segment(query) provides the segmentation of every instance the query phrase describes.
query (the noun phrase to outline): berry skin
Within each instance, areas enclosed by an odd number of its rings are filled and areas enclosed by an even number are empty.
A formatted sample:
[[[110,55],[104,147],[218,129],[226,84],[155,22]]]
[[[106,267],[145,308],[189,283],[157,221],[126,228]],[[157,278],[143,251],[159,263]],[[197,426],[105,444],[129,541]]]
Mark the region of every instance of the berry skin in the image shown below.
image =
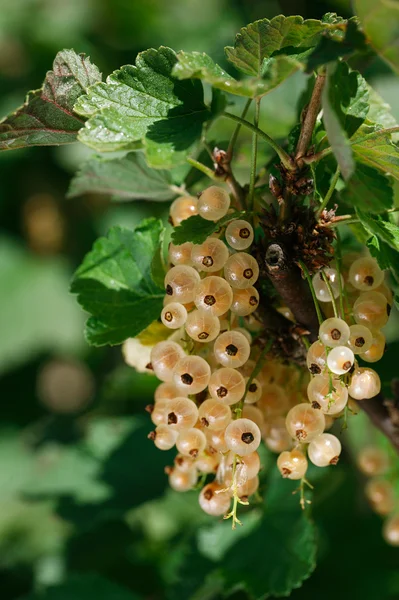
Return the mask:
[[[329,370],[333,373],[338,375],[342,375],[348,372],[352,367],[354,363],[354,354],[351,349],[345,346],[338,346],[331,349],[327,357],[327,363]]]
[[[208,272],[209,273],[221,270],[224,266],[229,256],[228,250],[225,244],[220,240],[216,238],[209,238],[202,244],[193,246],[191,254],[191,260],[194,266],[200,271]]]
[[[225,453],[229,451],[225,438],[225,429],[219,431],[209,430],[206,431],[206,435],[208,443],[208,446],[207,446],[209,453]]]
[[[207,474],[216,472],[219,465],[220,459],[220,455],[216,454],[215,453],[211,454],[205,451],[195,460],[195,466],[199,472]]]
[[[240,418],[230,423],[226,430],[225,437],[226,443],[229,449],[240,456],[245,456],[257,450],[261,440],[261,435],[259,427],[251,420],[244,418]]]
[[[181,492],[185,492],[191,490],[196,485],[197,481],[197,471],[194,467],[192,470],[185,472],[178,469],[173,469],[169,476],[169,483],[170,487],[176,491]]]
[[[171,429],[168,425],[164,424],[160,424],[156,429],[149,437],[154,440],[154,443],[157,448],[161,450],[168,450],[174,447],[175,444],[178,437],[178,432]]]
[[[169,296],[175,301],[184,304],[192,302],[194,300],[196,293],[196,289],[200,281],[200,277],[197,271],[192,267],[181,265],[172,267],[165,276],[164,283],[167,296]]]
[[[367,483],[365,489],[365,494],[374,511],[379,514],[385,516],[393,512],[395,505],[395,496],[394,489],[391,483],[387,480],[376,478],[372,478]]]
[[[233,298],[233,293],[231,288],[229,285],[223,278],[215,276],[210,276],[203,279],[197,286],[194,301],[197,308],[208,312],[214,316],[220,316],[224,314],[230,309]]]
[[[261,410],[257,406],[248,404],[244,404],[242,412],[242,417],[249,420],[254,422],[258,426],[261,431],[264,427],[264,420],[265,422],[264,416]]]
[[[162,400],[171,400],[175,398],[180,395],[180,393],[176,386],[171,382],[163,382],[157,387],[155,391],[154,398],[155,402],[157,403]]]
[[[243,484],[237,486],[236,492],[239,498],[246,501],[251,496],[256,493],[259,487],[259,478],[260,477],[256,476],[250,479],[249,479]],[[230,489],[230,495],[234,497],[234,489]]]
[[[302,403],[293,407],[288,413],[286,419],[286,426],[288,431],[292,438],[297,440],[300,442],[310,442],[323,432],[325,427],[325,419],[324,414],[322,411],[315,409],[308,403]]]
[[[224,268],[224,276],[226,280],[233,288],[244,289],[252,287],[259,277],[259,267],[257,261],[251,255],[244,252],[237,252],[231,256],[227,261]]]
[[[161,313],[161,320],[163,324],[167,327],[171,329],[178,329],[183,326],[187,319],[187,310],[182,304],[175,302],[171,302],[164,307]]]
[[[348,342],[350,335],[350,330],[346,322],[337,318],[333,317],[325,320],[321,325],[319,329],[319,336],[320,340],[325,346],[330,347],[343,346]]]
[[[233,299],[231,307],[231,311],[238,316],[247,316],[252,313],[256,310],[259,304],[259,294],[257,290],[252,286],[245,289],[233,289]]]
[[[166,420],[166,424],[173,429],[179,431],[193,427],[196,423],[198,419],[198,410],[194,402],[188,398],[178,397],[173,400],[168,402],[165,408]]]
[[[328,433],[323,433],[310,442],[308,449],[308,457],[313,464],[319,467],[324,467],[337,464],[341,451],[341,443],[337,437]]]
[[[245,391],[245,381],[243,376],[236,370],[232,368],[222,368],[213,372],[209,380],[208,391],[215,400],[222,402],[227,405],[231,405],[240,401],[244,395]]]
[[[316,296],[319,301],[324,302],[331,302],[331,297],[330,292],[322,276],[321,272],[317,272],[313,277],[312,281]],[[335,299],[339,297],[340,290],[339,281],[339,274],[335,269],[329,268],[322,269],[329,281],[333,295]],[[343,279],[341,276],[341,283],[343,288]]]
[[[257,476],[260,470],[261,466],[259,454],[256,452],[240,457],[236,459],[236,477],[237,481],[240,485]],[[230,475],[232,479],[232,469],[235,455],[234,453],[230,453],[227,458],[227,471],[224,479],[227,484],[226,478]]]
[[[225,367],[230,367],[235,368],[240,367],[246,363],[250,354],[250,346],[246,337],[241,333],[234,331],[228,331],[219,335],[214,344],[214,354],[217,361]]]
[[[285,420],[284,416],[277,416],[268,421],[264,429],[264,441],[269,450],[275,453],[280,453],[284,451],[292,449],[292,440],[286,429]]]
[[[379,376],[373,369],[360,367],[353,373],[348,389],[349,395],[356,400],[369,399],[377,395],[381,390],[381,382]]]
[[[372,339],[370,347],[364,352],[359,355],[361,359],[367,362],[372,363],[379,361],[383,356],[385,351],[386,341],[385,335],[380,331],[373,331],[371,335],[372,335]]]
[[[199,504],[203,511],[208,514],[214,516],[220,516],[225,514],[230,508],[231,499],[228,492],[224,491],[222,486],[215,482],[213,482],[206,485],[201,491],[199,497]]]
[[[204,220],[216,221],[225,216],[230,206],[230,198],[228,192],[223,188],[216,186],[211,186],[203,191],[198,200],[198,212]]]
[[[181,454],[177,454],[174,460],[174,462],[175,468],[184,472],[187,472],[193,469],[196,464],[193,459],[189,456],[184,456]],[[178,436],[178,432],[176,432],[177,434]]]
[[[308,462],[305,455],[299,450],[295,449],[289,451],[285,451],[280,454],[277,460],[277,466],[282,476],[292,480],[297,480],[301,479],[305,476],[308,466]]]
[[[389,460],[385,452],[379,448],[374,446],[369,446],[362,449],[357,458],[357,463],[359,468],[365,475],[370,476],[382,475],[387,472],[390,466]]]
[[[220,329],[220,323],[219,319],[208,312],[198,309],[189,313],[185,326],[185,329],[188,335],[195,341],[203,343],[207,343],[214,340],[219,335]]]
[[[348,343],[349,348],[353,351],[354,354],[360,354],[365,352],[371,347],[373,339],[373,335],[370,330],[364,325],[357,324],[350,326],[350,337]]]
[[[167,382],[172,381],[173,371],[179,360],[185,356],[183,349],[176,342],[170,341],[163,341],[156,344],[151,351],[151,365],[154,372],[158,379]]]
[[[198,214],[198,202],[197,198],[193,197],[180,197],[175,200],[172,204],[170,208],[170,216],[174,226],[178,226],[183,221],[191,216]]]
[[[248,388],[245,398],[245,404],[253,404],[257,402],[261,398],[262,394],[262,386],[258,379],[254,378],[251,382]],[[246,386],[248,383],[249,378],[246,378]]]
[[[201,357],[192,355],[182,358],[176,365],[173,372],[173,381],[176,387],[189,395],[198,393],[204,390],[207,386],[209,382],[211,371],[209,364]]]
[[[368,257],[362,257],[353,262],[349,270],[349,283],[357,289],[361,291],[369,291],[373,290],[382,284],[384,279],[384,273],[379,267],[377,262],[374,258]]]
[[[201,425],[205,428],[216,430],[225,429],[231,421],[231,412],[228,405],[213,399],[206,400],[200,405],[198,417]]]
[[[180,245],[176,245],[171,242],[169,246],[168,252],[169,260],[173,265],[181,265],[192,266],[191,254],[193,246],[193,242],[187,242]]]
[[[225,235],[228,245],[232,248],[239,251],[244,250],[250,247],[253,242],[254,238],[253,228],[250,223],[244,220],[237,219],[229,223],[226,229]]]
[[[176,446],[178,451],[184,456],[189,456],[195,459],[205,449],[207,441],[204,433],[200,430],[196,428],[190,428],[179,432],[176,442]]]
[[[280,415],[286,412],[288,405],[288,399],[287,395],[282,387],[275,383],[270,383],[263,386],[262,396],[258,402],[258,407],[259,405],[267,419]]]
[[[388,321],[390,313],[390,305],[383,294],[374,291],[361,294],[355,302],[353,309],[353,315],[356,323],[364,325],[371,328],[378,329],[382,328]]]
[[[308,383],[307,393],[309,401],[313,408],[319,409],[324,413],[330,415],[339,414],[346,406],[348,399],[348,392],[346,387],[342,385],[339,379],[333,379],[332,383],[333,387],[331,395],[329,395],[330,385],[329,377],[324,375],[317,375]]]
[[[383,536],[386,542],[390,545],[395,547],[399,547],[399,515],[393,515],[386,520],[383,527]]]
[[[307,355],[307,365],[310,372],[314,375],[320,374],[325,369],[327,357],[326,356],[325,346],[318,340],[312,344],[308,350]]]

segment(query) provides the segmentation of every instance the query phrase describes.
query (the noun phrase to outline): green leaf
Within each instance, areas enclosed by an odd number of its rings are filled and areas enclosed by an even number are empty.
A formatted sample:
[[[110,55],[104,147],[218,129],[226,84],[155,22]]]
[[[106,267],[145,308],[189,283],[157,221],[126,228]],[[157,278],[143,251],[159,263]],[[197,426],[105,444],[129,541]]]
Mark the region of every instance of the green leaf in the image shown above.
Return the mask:
[[[357,214],[364,227],[371,233],[374,234],[398,252],[399,252],[399,229],[398,225],[379,216],[372,216],[360,210],[356,210]]]
[[[399,181],[399,150],[398,145],[392,142],[391,135],[383,130],[376,129],[376,127],[364,124],[360,128],[352,138],[350,143],[356,160],[384,172],[389,174]]]
[[[227,214],[227,215],[218,221],[209,221],[204,219],[198,215],[192,216],[182,222],[179,226],[175,228],[172,234],[172,242],[177,245],[187,242],[192,242],[196,244],[201,244],[211,235],[221,227],[230,221],[245,216],[245,211],[236,211],[236,212]]]
[[[172,179],[168,170],[152,169],[148,166],[142,153],[134,152],[124,157],[112,160],[97,156],[84,163],[71,182],[68,193],[68,197],[75,197],[87,193],[105,194],[110,195],[112,200],[136,200],[143,199],[155,201],[165,201],[173,199],[176,195],[172,187]]]
[[[398,33],[399,7],[398,3],[394,0],[354,0],[354,10],[359,17],[370,44],[381,57],[397,72],[399,72],[399,56]]]
[[[90,86],[101,80],[101,75],[99,71],[84,54],[77,54],[72,50],[64,50],[56,55],[53,65],[53,70],[48,72],[42,88],[29,93],[24,105],[3,120],[0,124],[0,150],[6,150],[38,145],[43,146],[65,144],[76,141],[78,131],[84,126],[84,121],[73,112],[74,104],[82,94],[85,94]]]
[[[159,239],[159,243],[158,247],[155,251],[151,265],[151,273],[152,279],[157,286],[162,289],[164,288],[165,269],[164,258],[164,246],[165,230],[163,227],[160,232]]]
[[[159,245],[159,239],[163,226],[161,221],[151,217],[143,222],[133,231],[114,226],[105,238],[101,238],[96,241],[91,252],[87,254],[74,276],[71,286],[72,293],[78,294],[78,301],[84,309],[92,315],[86,325],[86,338],[89,343],[96,346],[120,344],[129,337],[134,337],[159,317],[163,305],[164,290],[154,283],[151,276],[153,256]]]
[[[375,235],[373,235],[367,242],[367,246],[371,254],[377,261],[381,269],[386,270],[390,269],[397,282],[399,283],[399,253],[381,239]]]
[[[358,163],[355,171],[347,182],[345,189],[341,192],[341,196],[345,202],[351,206],[374,213],[380,213],[392,207],[394,194],[392,185],[389,178],[374,168]]]
[[[106,82],[95,85],[90,88],[87,96],[81,97],[75,106],[75,111],[89,119],[79,135],[79,139],[88,146],[100,151],[128,150],[136,147],[138,142],[143,141],[149,164],[156,167],[164,166],[169,167],[184,161],[193,144],[200,138],[203,123],[211,118],[211,113],[204,103],[202,84],[195,80],[181,82],[171,75],[177,60],[175,52],[169,48],[161,47],[157,50],[151,49],[137,55],[135,66],[126,65],[108,77]]]
[[[390,105],[369,85],[369,102],[370,106],[368,114],[368,120],[381,126],[382,127],[390,128],[391,127],[397,126],[397,122],[392,114],[392,110]]]
[[[43,591],[37,593],[33,592],[27,596],[24,596],[21,600],[94,600],[140,600],[138,596],[130,590],[110,581],[99,575],[95,574],[80,573],[75,575],[68,575],[67,581],[58,585],[48,587]]]

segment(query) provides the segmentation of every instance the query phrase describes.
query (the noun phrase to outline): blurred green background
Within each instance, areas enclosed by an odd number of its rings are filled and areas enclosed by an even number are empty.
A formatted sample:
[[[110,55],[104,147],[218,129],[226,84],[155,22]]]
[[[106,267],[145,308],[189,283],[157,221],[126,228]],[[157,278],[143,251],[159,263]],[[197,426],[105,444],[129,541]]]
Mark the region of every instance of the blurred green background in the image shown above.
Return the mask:
[[[111,224],[135,225],[141,218],[154,213],[165,217],[167,205],[146,203],[110,204],[106,199],[92,196],[65,200],[69,179],[89,150],[76,144],[67,147],[18,150],[0,156],[0,600],[44,598],[59,600],[200,599],[225,597],[216,584],[196,592],[206,575],[206,562],[215,557],[221,559],[233,543],[239,548],[240,531],[233,540],[228,522],[222,525],[200,513],[195,492],[180,496],[167,490],[163,467],[172,461],[169,454],[156,451],[145,436],[152,426],[142,408],[150,401],[156,383],[151,376],[137,374],[123,362],[120,348],[90,350],[83,339],[84,316],[68,289],[71,274],[98,235],[103,235]],[[223,47],[232,43],[239,28],[256,19],[284,13],[317,19],[330,10],[346,17],[351,15],[350,1],[286,0],[107,0],[0,0],[0,116],[20,106],[28,90],[39,87],[58,50],[68,47],[89,54],[105,75],[121,65],[133,62],[138,51],[164,44],[176,49],[205,51],[225,67]],[[318,566],[311,579],[292,598],[358,598],[384,600],[399,598],[399,552],[386,547],[380,536],[381,522],[366,505],[362,492],[363,480],[353,466],[349,451],[335,471],[318,483],[314,512],[319,541]],[[295,123],[297,98],[305,83],[304,75],[297,74],[262,102],[262,124],[272,136],[284,137]],[[361,70],[390,105],[399,120],[399,81],[382,61],[373,57]],[[381,367],[385,384],[394,372],[399,344],[394,341]],[[203,551],[191,562],[186,560],[197,541]],[[235,591],[228,598],[247,599],[245,591]],[[365,424],[365,436],[374,434]],[[244,138],[243,155],[249,150]]]

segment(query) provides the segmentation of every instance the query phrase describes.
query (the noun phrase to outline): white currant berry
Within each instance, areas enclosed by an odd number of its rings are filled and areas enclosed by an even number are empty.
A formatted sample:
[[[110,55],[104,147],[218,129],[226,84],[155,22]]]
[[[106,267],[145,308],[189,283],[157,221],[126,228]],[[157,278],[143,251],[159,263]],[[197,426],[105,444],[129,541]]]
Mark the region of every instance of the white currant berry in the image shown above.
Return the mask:
[[[371,505],[374,511],[383,516],[388,515],[394,511],[395,507],[395,494],[393,486],[391,482],[385,479],[375,478],[371,478],[367,483],[365,487],[365,494]]]
[[[164,307],[161,313],[161,320],[163,324],[167,327],[171,329],[178,329],[183,326],[187,319],[187,311],[185,307],[181,304],[176,302],[171,302]]]
[[[372,290],[381,285],[384,279],[384,273],[379,267],[377,262],[374,258],[368,257],[361,257],[353,262],[349,270],[349,281],[357,290],[366,291]]]
[[[348,389],[343,385],[339,379],[332,379],[331,383],[328,375],[316,375],[308,384],[307,392],[308,398],[312,408],[319,409],[324,413],[330,415],[339,414],[346,406],[348,399]],[[330,393],[330,385],[332,389]]]
[[[208,390],[212,397],[213,398],[227,405],[231,405],[240,401],[244,395],[245,391],[245,380],[241,373],[232,368],[221,368],[212,373],[208,386]]]
[[[275,416],[285,413],[288,407],[288,396],[285,390],[279,385],[275,383],[271,383],[262,385],[262,395],[258,403],[258,405],[262,410],[267,418],[272,418]]]
[[[253,343],[252,342],[252,337],[249,331],[243,327],[235,327],[231,330],[234,331],[236,331],[241,333],[245,336],[248,341],[249,344]],[[221,332],[222,334],[222,331]]]
[[[179,360],[185,356],[184,350],[175,342],[166,340],[158,343],[152,348],[150,360],[152,368],[156,376],[161,380],[167,382],[172,381],[174,367],[175,367]]]
[[[202,357],[191,355],[193,356],[186,356],[177,363],[173,371],[173,381],[178,388],[189,395],[198,393],[204,390],[207,386],[209,382],[211,371],[209,364]]]
[[[210,453],[224,453],[229,450],[225,439],[225,429],[221,430],[210,430],[206,429],[206,435],[208,444],[207,448]]]
[[[390,545],[395,547],[399,547],[399,515],[396,514],[389,517],[385,522],[383,528],[383,536],[385,541]]]
[[[259,277],[259,267],[257,261],[250,254],[243,252],[237,252],[231,256],[227,261],[224,268],[224,276],[226,280],[233,288],[244,289],[252,287]]]
[[[357,324],[350,326],[350,337],[348,341],[348,346],[352,350],[354,354],[358,354],[366,352],[371,346],[373,340],[373,336],[369,328],[363,325]]]
[[[371,328],[379,329],[383,327],[388,321],[391,309],[390,305],[384,295],[378,292],[370,292],[362,293],[354,303],[353,314],[356,323],[364,325]]]
[[[227,468],[226,473],[230,473],[232,480],[232,474],[234,459],[236,460],[236,475],[237,481],[243,483],[257,476],[260,470],[261,466],[260,458],[258,453],[256,451],[244,456],[238,457],[232,452],[227,456]]]
[[[225,367],[237,368],[245,364],[249,357],[250,353],[250,346],[245,336],[237,331],[228,331],[218,336],[214,344],[214,354],[217,361]]]
[[[350,331],[349,327],[346,322],[341,319],[333,317],[327,319],[320,325],[319,332],[319,336],[320,340],[325,346],[332,347],[345,345],[348,341],[350,336]]]
[[[379,376],[373,369],[360,367],[353,373],[348,389],[349,395],[356,400],[369,399],[377,395],[381,390],[381,382]]]
[[[357,458],[357,463],[359,468],[365,475],[370,476],[382,475],[388,471],[390,464],[387,454],[381,448],[374,446],[367,446],[360,451]]]
[[[196,294],[196,289],[200,281],[200,277],[197,271],[192,267],[181,265],[172,267],[165,276],[164,282],[166,293],[169,296],[175,301],[185,304],[193,301]]]
[[[155,446],[159,449],[164,451],[169,450],[174,447],[178,436],[178,432],[173,430],[165,424],[161,424],[157,426],[156,431],[149,433],[149,438],[153,439]]]
[[[325,268],[321,271],[316,273],[313,277],[312,281],[316,296],[319,301],[324,302],[330,302],[332,301],[329,289],[322,276],[322,271],[323,271],[330,284],[331,289],[334,299],[338,298],[340,293],[339,274],[335,269],[331,268]],[[341,275],[341,283],[342,289],[344,286],[344,282]]]
[[[167,424],[167,408],[170,400],[166,399],[156,401],[155,405],[151,411],[150,415],[151,417],[151,421],[157,426],[163,424]]]
[[[345,346],[337,346],[331,349],[327,357],[327,363],[329,370],[333,373],[338,375],[342,375],[348,372],[352,368],[355,359],[353,351],[349,348]]]
[[[269,450],[276,453],[280,453],[287,450],[290,450],[292,446],[292,440],[286,428],[285,419],[283,416],[276,416],[272,419],[267,421],[264,431],[264,441]]]
[[[229,511],[231,500],[230,496],[217,482],[213,482],[206,485],[201,491],[199,497],[199,502],[200,506],[204,512],[212,516],[221,516]]]
[[[258,379],[253,378],[251,382],[248,387],[247,392],[245,396],[245,404],[253,404],[259,401],[262,395],[262,386]],[[246,385],[248,385],[249,378],[245,379]]]
[[[228,405],[213,399],[207,399],[199,406],[199,420],[202,427],[217,430],[225,429],[232,419],[231,411]]]
[[[249,404],[244,404],[242,412],[242,417],[249,420],[254,422],[258,426],[260,430],[263,430],[265,418],[261,410],[257,406]]]
[[[197,198],[193,197],[180,197],[175,200],[172,204],[170,208],[170,215],[172,222],[175,227],[183,221],[191,216],[198,215],[198,202]]]
[[[261,435],[259,427],[251,420],[244,418],[240,418],[230,423],[226,430],[225,438],[228,448],[240,456],[245,456],[257,450],[261,439]]]
[[[197,470],[194,468],[187,472],[177,469],[173,469],[169,475],[169,485],[176,491],[181,492],[185,492],[191,490],[196,485],[198,476],[197,475]]]
[[[254,234],[253,229],[250,223],[244,220],[238,219],[230,222],[227,227],[225,234],[226,240],[230,247],[236,250],[244,250],[250,247],[253,242],[254,238]]]
[[[323,433],[310,442],[308,449],[308,457],[313,464],[319,467],[325,467],[329,465],[337,465],[341,451],[341,443],[337,437],[328,433]]]
[[[216,238],[209,238],[202,244],[193,246],[191,254],[191,260],[195,267],[200,271],[209,272],[209,273],[221,270],[224,266],[229,256],[228,250],[225,244],[220,240]]]
[[[191,254],[193,246],[193,242],[186,242],[180,245],[176,245],[171,242],[168,249],[168,254],[170,263],[175,266],[180,265],[192,266]]]
[[[302,403],[291,408],[287,415],[286,420],[287,431],[288,431],[292,438],[302,442],[310,442],[323,432],[325,427],[325,420],[324,413],[320,410],[314,409],[309,403]]]
[[[195,459],[205,448],[207,443],[206,437],[204,433],[199,429],[195,428],[191,428],[180,431],[177,438],[176,443],[177,450],[184,456],[189,456]]]
[[[217,186],[210,186],[201,193],[198,202],[198,211],[201,217],[207,220],[216,221],[220,219],[226,215],[230,206],[230,196],[226,190]]]
[[[171,428],[179,431],[193,427],[196,423],[198,419],[198,408],[192,400],[182,397],[178,397],[173,400],[169,401],[165,408],[166,416],[166,422]]]
[[[305,455],[299,450],[295,449],[289,451],[285,451],[280,454],[277,460],[277,466],[283,477],[293,480],[297,480],[301,479],[305,476],[308,466],[308,462]]]
[[[174,460],[174,464],[176,469],[186,472],[193,470],[194,467],[196,467],[196,464],[191,456],[185,456],[181,454],[177,454]],[[176,434],[178,437],[178,433],[176,430]]]
[[[220,329],[220,323],[219,319],[208,312],[201,309],[197,309],[189,313],[185,326],[185,329],[188,335],[197,342],[206,343],[214,340],[219,335]]]
[[[252,286],[245,289],[233,289],[233,299],[231,307],[232,312],[239,316],[247,316],[252,313],[256,310],[259,304],[259,294],[257,290]]]
[[[326,365],[327,356],[326,355],[325,345],[318,340],[309,347],[307,354],[307,365],[310,372],[314,375],[321,374],[324,369],[325,369]]]
[[[195,465],[197,469],[200,473],[204,473],[207,474],[216,472],[220,461],[220,455],[215,453],[211,454],[205,451],[195,460]]]
[[[371,344],[367,350],[359,355],[361,359],[367,362],[372,363],[376,362],[380,360],[384,354],[386,345],[386,339],[384,334],[381,331],[375,330],[371,332],[372,339]]]
[[[233,295],[232,289],[229,285],[223,278],[215,276],[209,276],[202,280],[197,286],[194,301],[197,308],[204,310],[215,316],[220,316],[226,313],[230,308],[232,303]]]
[[[252,478],[247,480],[246,482],[242,484],[237,486],[236,491],[232,488],[230,491],[230,495],[233,496],[235,492],[241,500],[247,500],[251,496],[256,493],[259,487],[259,478],[256,474],[256,476]]]
[[[172,382],[162,382],[156,389],[154,395],[154,399],[157,404],[161,400],[171,400],[179,396],[181,396],[181,392],[177,388]]]

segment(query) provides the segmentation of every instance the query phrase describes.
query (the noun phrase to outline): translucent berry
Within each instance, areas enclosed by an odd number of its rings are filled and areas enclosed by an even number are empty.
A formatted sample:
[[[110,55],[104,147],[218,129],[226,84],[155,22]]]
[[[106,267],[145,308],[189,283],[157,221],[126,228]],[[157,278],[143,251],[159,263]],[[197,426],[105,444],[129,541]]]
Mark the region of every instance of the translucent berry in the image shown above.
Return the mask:
[[[243,483],[257,476],[261,467],[261,464],[259,454],[257,452],[253,452],[247,455],[236,458],[236,477],[238,482]],[[227,474],[229,471],[231,475],[234,461],[235,453],[230,453],[227,459]],[[226,482],[226,476],[225,479]]]
[[[213,398],[227,405],[231,405],[240,401],[245,393],[245,381],[243,376],[236,370],[232,368],[222,368],[213,372],[209,380],[208,390],[212,397]]]
[[[302,403],[291,408],[287,415],[286,420],[287,431],[288,431],[292,438],[297,440],[300,442],[310,442],[324,431],[325,423],[324,413],[320,410],[314,409],[309,403]]]
[[[166,410],[170,400],[164,399],[165,400],[160,400],[156,402],[150,413],[151,417],[151,421],[157,426],[163,424],[167,424],[167,410]]]
[[[348,341],[350,336],[350,331],[349,327],[346,322],[341,319],[333,317],[325,320],[321,325],[319,329],[319,336],[320,340],[325,346],[332,347],[345,345]]]
[[[230,495],[233,496],[235,491],[241,500],[246,500],[251,496],[256,493],[259,487],[259,478],[260,477],[256,476],[250,479],[249,479],[243,484],[237,486],[236,490],[232,489],[230,491]]]
[[[247,419],[254,422],[258,426],[261,431],[264,427],[264,420],[265,422],[264,416],[261,410],[257,406],[249,404],[244,404],[242,412],[242,418]]]
[[[198,411],[197,407],[193,401],[187,398],[181,397],[176,398],[176,399],[169,401],[166,410],[166,422],[171,428],[179,431],[193,427],[196,423],[198,419]]]
[[[178,329],[183,326],[187,319],[187,311],[185,307],[181,304],[176,302],[171,302],[164,307],[161,313],[161,320],[163,324],[167,327],[171,329]]]
[[[197,271],[192,267],[182,265],[178,265],[170,269],[166,275],[164,282],[166,293],[169,296],[175,301],[185,304],[193,301],[195,297],[197,287],[200,282],[200,277]]]
[[[176,342],[170,341],[163,341],[156,344],[151,351],[151,365],[154,372],[158,379],[167,382],[172,381],[173,373],[174,368],[179,360],[185,356],[184,350]]]
[[[308,350],[307,355],[307,365],[310,372],[314,375],[320,374],[325,369],[326,363],[326,356],[325,345],[318,340],[312,344]]]
[[[307,393],[309,401],[313,408],[317,409],[321,409],[322,412],[330,415],[339,414],[345,407],[348,400],[348,389],[343,385],[339,379],[333,379],[331,383],[332,387],[332,390],[330,394],[330,380],[328,376],[322,375],[317,375],[308,383]]]
[[[219,335],[214,344],[214,354],[218,362],[225,367],[237,368],[245,364],[249,357],[250,353],[250,346],[245,336],[237,331],[228,331]]]
[[[198,202],[197,198],[193,197],[180,197],[175,200],[172,204],[170,208],[170,216],[175,227],[183,221],[191,216],[198,214]]]
[[[327,363],[329,370],[333,373],[338,375],[342,375],[346,373],[351,369],[353,365],[355,360],[353,351],[346,346],[337,346],[331,349],[327,357]]]
[[[349,348],[353,351],[354,354],[358,354],[366,352],[370,348],[372,344],[373,336],[369,328],[363,325],[357,324],[350,326],[350,337],[348,343]]]
[[[220,329],[220,323],[219,319],[208,312],[201,309],[197,309],[189,313],[185,327],[187,334],[195,341],[203,343],[207,343],[215,339],[219,335]]]
[[[178,432],[171,429],[168,425],[160,424],[156,429],[156,430],[149,435],[149,438],[153,440],[156,447],[161,450],[168,450],[174,447],[178,436]]]
[[[247,316],[252,313],[256,310],[259,304],[259,294],[257,290],[252,286],[245,289],[233,289],[233,299],[231,307],[232,312],[239,316]]]
[[[388,322],[391,308],[384,295],[378,292],[368,292],[360,295],[354,304],[353,313],[356,323],[364,325],[371,328],[380,329]]]
[[[386,345],[386,340],[385,335],[380,331],[376,330],[371,332],[372,339],[371,344],[367,350],[359,355],[361,359],[367,362],[371,363],[376,362],[380,360],[384,354]]]
[[[207,448],[210,453],[224,453],[228,451],[228,447],[225,438],[225,429],[219,431],[211,430],[206,430],[206,435],[208,444]]]
[[[381,515],[385,516],[393,512],[395,508],[395,495],[393,486],[388,480],[376,478],[373,478],[367,482],[365,489],[365,494],[371,505],[374,511]]]
[[[156,403],[161,400],[171,400],[181,395],[181,393],[175,385],[171,382],[163,382],[155,389],[154,399]]]
[[[181,454],[177,454],[174,460],[175,468],[184,472],[186,472],[192,470],[196,465],[193,458],[190,456],[185,456]],[[176,433],[178,437],[178,432],[176,432]]]
[[[253,378],[248,388],[245,398],[245,404],[253,404],[257,402],[261,398],[262,394],[262,386],[258,379]],[[249,378],[246,378],[246,385],[248,384]]]
[[[381,389],[381,382],[379,376],[373,369],[360,367],[353,373],[348,389],[349,395],[356,400],[369,399],[377,395]]]
[[[217,186],[210,186],[201,193],[198,202],[198,211],[201,217],[207,220],[216,221],[225,216],[230,206],[230,196],[226,190]]]
[[[173,469],[169,475],[169,486],[176,491],[181,492],[185,492],[191,490],[196,485],[197,481],[197,471],[194,467],[192,470],[185,472],[181,470],[177,469]]]
[[[241,333],[245,336],[249,343],[250,345],[252,342],[252,337],[249,331],[243,327],[235,327],[231,330]]]
[[[243,252],[237,252],[231,256],[227,261],[224,268],[224,275],[226,280],[233,288],[244,289],[252,287],[259,277],[259,267],[257,261],[250,254]]]
[[[299,450],[295,449],[289,451],[285,451],[280,454],[277,460],[277,466],[283,477],[293,480],[297,480],[301,479],[305,476],[308,466],[308,462],[305,455]]]
[[[251,244],[253,243],[254,237],[253,229],[250,223],[244,220],[236,219],[238,220],[231,221],[227,226],[225,234],[226,240],[230,247],[236,250],[244,250],[250,247]]]
[[[202,280],[197,286],[194,301],[197,308],[204,310],[215,316],[220,316],[226,313],[230,308],[232,303],[233,295],[232,289],[229,285],[223,278],[215,276],[209,276]]]
[[[384,274],[378,265],[377,261],[373,258],[369,257],[363,257],[354,261],[350,267],[349,272],[349,282],[357,289],[361,291],[369,291],[374,289],[381,285],[384,279]]]
[[[374,446],[367,446],[360,451],[357,458],[357,463],[359,468],[365,475],[369,476],[382,475],[387,472],[390,466],[389,459],[386,453],[378,447]]]
[[[288,407],[288,397],[286,391],[279,385],[275,383],[271,383],[269,384],[263,385],[262,395],[258,403],[267,418],[274,418],[272,417],[285,413]]]
[[[292,440],[286,429],[285,420],[284,416],[277,416],[267,422],[264,433],[264,440],[266,445],[271,452],[279,453],[291,449],[292,445]]]
[[[193,356],[186,356],[180,360],[176,365],[173,372],[173,381],[178,388],[189,395],[198,393],[204,390],[207,386],[209,382],[211,372],[209,364],[202,357],[191,355]]]
[[[232,419],[230,407],[223,402],[212,399],[207,399],[199,406],[199,420],[202,427],[217,430],[225,429]]]
[[[219,464],[220,455],[215,453],[211,454],[205,451],[197,458],[195,462],[195,466],[200,473],[205,473],[207,474],[216,472]]]
[[[330,292],[322,276],[322,272],[320,271],[314,275],[312,280],[317,299],[322,302],[332,302]],[[330,268],[323,269],[325,275],[329,281],[332,293],[334,298],[338,298],[340,293],[339,276],[338,272],[334,269]],[[341,284],[343,288],[344,283],[341,275]]]
[[[191,428],[180,431],[177,438],[176,443],[177,450],[184,456],[189,456],[195,459],[205,448],[207,442],[205,434],[199,429],[195,428]]]
[[[224,266],[229,256],[228,250],[225,244],[220,240],[216,238],[208,238],[203,244],[197,245],[193,245],[191,256],[192,264],[200,271],[209,272],[215,272],[221,270]]]
[[[395,547],[399,547],[399,515],[393,515],[386,520],[383,527],[383,536],[385,541],[390,545]]]
[[[257,450],[261,440],[261,435],[259,427],[251,420],[244,418],[240,418],[230,423],[226,430],[225,437],[226,443],[229,449],[240,456],[244,456],[250,454],[256,450]]]
[[[201,491],[199,497],[199,504],[203,511],[208,514],[214,516],[221,516],[229,511],[231,500],[229,493],[224,491],[222,486],[215,482],[213,482],[206,485]]]
[[[319,467],[324,467],[337,464],[341,451],[341,443],[337,437],[328,433],[323,433],[310,442],[308,449],[308,457],[313,464]]]

